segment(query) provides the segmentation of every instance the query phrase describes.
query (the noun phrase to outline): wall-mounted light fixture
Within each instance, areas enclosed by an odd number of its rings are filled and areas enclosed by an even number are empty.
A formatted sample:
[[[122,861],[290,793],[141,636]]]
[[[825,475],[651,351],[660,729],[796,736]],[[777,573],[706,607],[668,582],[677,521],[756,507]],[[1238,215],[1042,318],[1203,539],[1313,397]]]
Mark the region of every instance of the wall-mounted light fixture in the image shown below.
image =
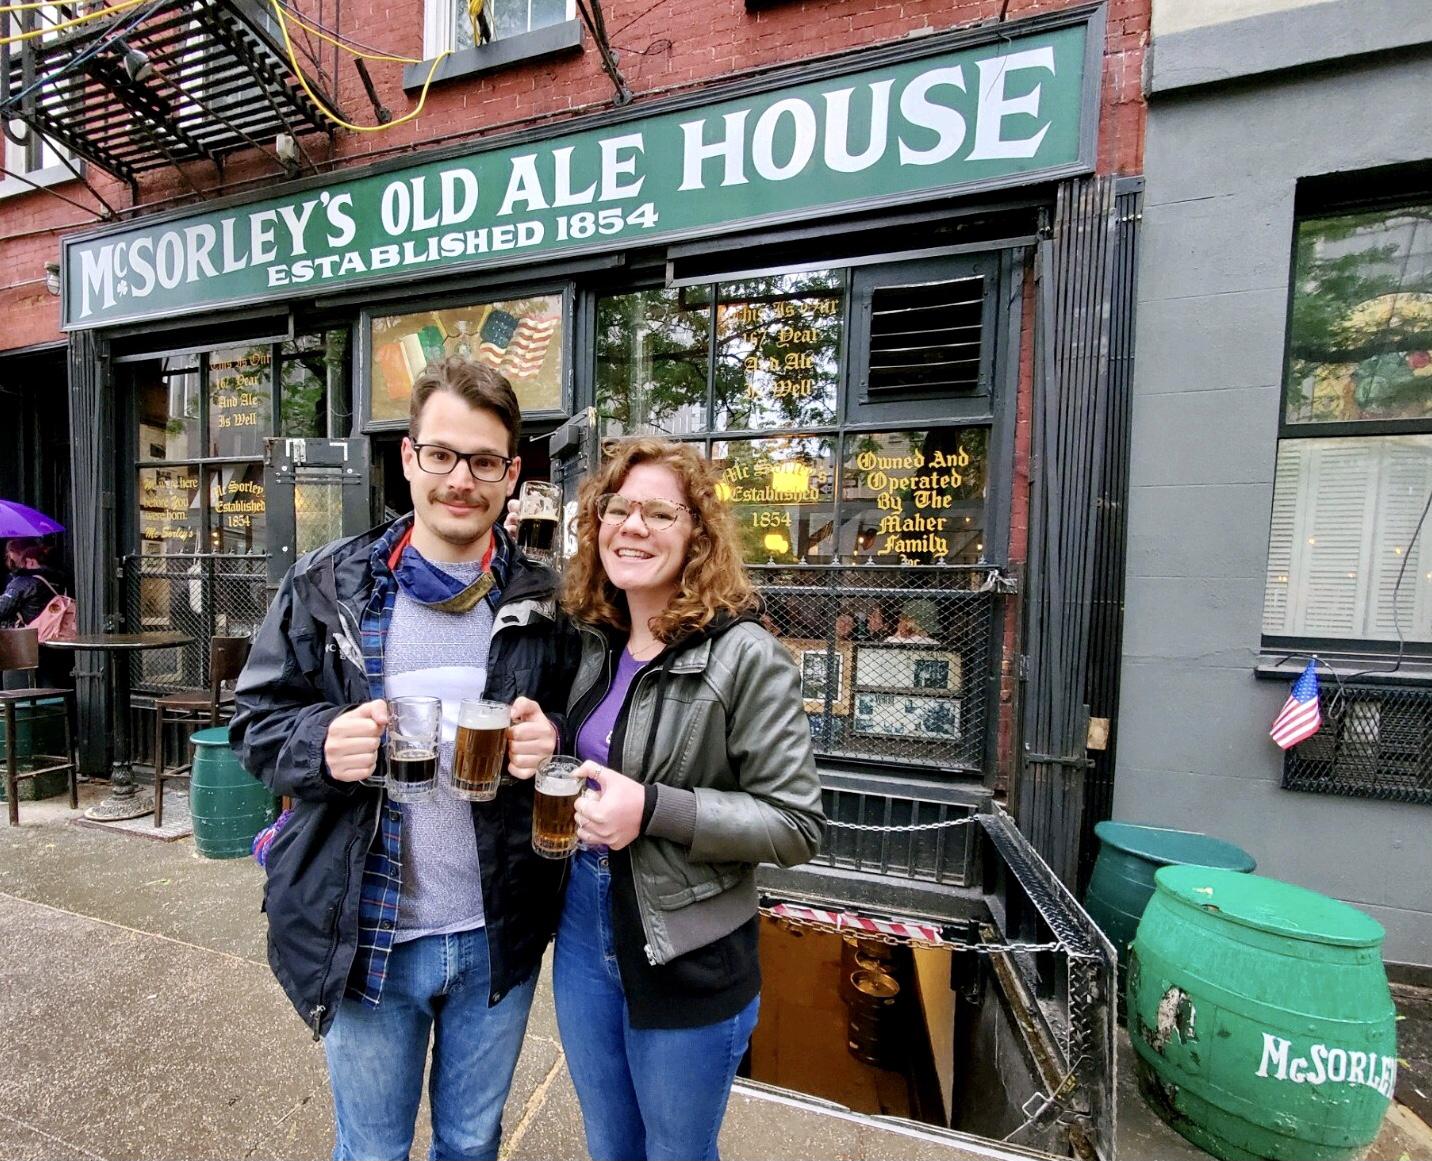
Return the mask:
[[[137,83],[144,81],[153,74],[153,67],[147,55],[139,49],[126,45],[123,52],[122,58],[124,67],[131,81]]]
[[[61,268],[57,262],[46,262],[45,267],[45,285],[48,292],[54,296],[59,296],[61,292]]]

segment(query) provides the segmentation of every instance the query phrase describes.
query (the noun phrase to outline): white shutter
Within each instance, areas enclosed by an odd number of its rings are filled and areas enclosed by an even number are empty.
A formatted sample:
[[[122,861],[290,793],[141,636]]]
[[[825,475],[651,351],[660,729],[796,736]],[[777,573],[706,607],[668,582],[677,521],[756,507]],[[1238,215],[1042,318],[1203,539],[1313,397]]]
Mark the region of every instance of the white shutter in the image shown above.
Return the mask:
[[[1432,486],[1432,451],[1423,437],[1391,437],[1377,441],[1382,445],[1379,508],[1372,568],[1373,581],[1366,636],[1395,640],[1399,634],[1394,619],[1393,595],[1407,548]],[[1404,637],[1411,640],[1432,638],[1427,596],[1432,584],[1427,579],[1432,554],[1426,547],[1432,532],[1425,523],[1406,568],[1397,599],[1397,619]]]
[[[1364,566],[1369,554],[1375,465],[1361,440],[1317,440],[1295,442],[1315,445],[1298,451],[1307,457],[1300,488],[1291,581],[1297,633],[1301,635],[1341,637],[1358,636],[1368,580]]]
[[[1289,635],[1296,631],[1289,621],[1290,605],[1289,596],[1298,494],[1302,462],[1292,441],[1284,441],[1278,448],[1270,530],[1263,621],[1263,633],[1270,635]]]

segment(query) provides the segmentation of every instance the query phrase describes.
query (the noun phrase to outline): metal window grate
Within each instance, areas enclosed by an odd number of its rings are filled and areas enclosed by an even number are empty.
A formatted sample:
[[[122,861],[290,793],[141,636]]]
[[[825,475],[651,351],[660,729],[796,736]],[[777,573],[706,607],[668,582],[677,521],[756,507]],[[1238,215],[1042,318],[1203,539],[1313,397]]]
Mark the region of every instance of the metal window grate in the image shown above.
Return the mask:
[[[270,598],[266,589],[267,557],[263,555],[192,554],[184,555],[132,555],[125,558],[126,627],[131,631],[177,631],[195,638],[192,644],[181,648],[144,651],[131,657],[131,682],[135,691],[169,692],[179,689],[206,689],[208,682],[209,641],[214,635],[251,635],[265,616]]]
[[[1432,805],[1432,689],[1392,684],[1325,684],[1322,695],[1323,726],[1317,734],[1288,751],[1284,758],[1282,786],[1287,789]]]
[[[1004,597],[994,589],[1002,578],[989,567],[759,566],[752,569],[766,604],[765,623],[791,652],[801,672],[804,701],[817,751],[824,756],[879,764],[978,773],[986,766],[996,620],[1003,624]]]
[[[871,397],[899,397],[975,389],[979,386],[984,320],[985,289],[983,277],[970,277],[922,285],[882,287],[872,293],[868,390]]]

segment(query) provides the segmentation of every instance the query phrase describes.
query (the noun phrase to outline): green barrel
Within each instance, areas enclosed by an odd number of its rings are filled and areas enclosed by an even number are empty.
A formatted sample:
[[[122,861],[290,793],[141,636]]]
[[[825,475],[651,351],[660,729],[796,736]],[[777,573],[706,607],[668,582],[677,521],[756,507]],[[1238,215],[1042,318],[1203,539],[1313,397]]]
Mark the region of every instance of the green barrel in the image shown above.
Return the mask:
[[[1089,915],[1117,948],[1122,981],[1128,946],[1133,940],[1146,905],[1153,894],[1155,872],[1162,866],[1191,864],[1251,873],[1257,865],[1253,857],[1236,845],[1204,834],[1107,820],[1097,824],[1094,831],[1101,843],[1084,902]]]
[[[269,791],[243,769],[229,747],[227,728],[215,727],[193,733],[194,757],[190,782],[190,804],[195,845],[200,854],[215,860],[248,856],[255,834],[275,819],[275,800]]]
[[[1128,983],[1128,1018],[1139,1088],[1157,1113],[1190,1141],[1219,1158],[1321,1161],[1358,1157],[1374,1141],[1396,1084],[1396,1017],[1380,955],[1384,932],[1377,922],[1347,904],[1296,886],[1260,876],[1192,866],[1162,868],[1131,949]]]

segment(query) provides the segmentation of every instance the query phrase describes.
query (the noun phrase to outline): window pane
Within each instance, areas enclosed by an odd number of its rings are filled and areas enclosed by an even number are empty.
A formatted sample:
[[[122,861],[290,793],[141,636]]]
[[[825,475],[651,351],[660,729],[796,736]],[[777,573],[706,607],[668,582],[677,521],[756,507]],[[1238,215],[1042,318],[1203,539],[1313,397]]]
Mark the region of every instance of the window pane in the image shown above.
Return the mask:
[[[834,439],[821,437],[793,437],[719,442],[712,446],[712,460],[723,476],[717,492],[732,505],[747,563],[827,561],[833,553],[834,509]]]
[[[209,454],[215,456],[257,456],[262,454],[264,438],[272,434],[272,348],[265,344],[246,347],[237,347],[213,351],[208,358]]]
[[[708,372],[709,294],[687,288],[647,290],[599,299],[597,310],[596,361],[597,407],[602,437],[644,434],[678,435],[704,430]]]
[[[229,554],[263,552],[266,544],[265,535],[266,500],[262,463],[227,465],[209,472],[210,526],[210,552]]]
[[[1432,435],[1283,440],[1279,445],[1272,517],[1263,626],[1264,634],[1396,641],[1399,628],[1407,641],[1432,641],[1432,550],[1427,546],[1431,529],[1425,523],[1409,558],[1407,548],[1432,488]]]
[[[158,359],[137,364],[134,379],[138,419],[138,458],[142,460],[181,460],[199,455],[199,381],[196,361],[191,357]]]
[[[139,530],[142,554],[194,553],[200,551],[200,519],[199,470],[196,466],[183,465],[170,468],[144,468],[138,470]]]
[[[561,409],[563,397],[563,302],[560,293],[373,319],[372,418],[375,422],[407,421],[412,384],[428,363],[453,355],[469,357],[494,368],[509,379],[523,412]]]
[[[717,430],[749,430],[834,424],[836,417],[844,289],[842,273],[824,271],[771,277],[721,285],[717,311],[717,354],[714,426]]]
[[[486,0],[490,6],[494,38],[508,37],[567,20],[567,0]]]
[[[292,343],[284,343],[281,366],[280,435],[298,438],[321,438],[328,435],[327,413],[330,390],[336,392],[341,400],[347,364],[347,331],[333,330],[320,335],[301,336]]]
[[[886,562],[974,564],[985,558],[984,509],[987,475],[987,428],[948,428],[909,432],[847,434],[841,487],[843,501],[839,553]]]
[[[1309,220],[1298,223],[1288,367],[1286,418],[1289,423],[1432,418],[1432,202],[1419,206]]]

